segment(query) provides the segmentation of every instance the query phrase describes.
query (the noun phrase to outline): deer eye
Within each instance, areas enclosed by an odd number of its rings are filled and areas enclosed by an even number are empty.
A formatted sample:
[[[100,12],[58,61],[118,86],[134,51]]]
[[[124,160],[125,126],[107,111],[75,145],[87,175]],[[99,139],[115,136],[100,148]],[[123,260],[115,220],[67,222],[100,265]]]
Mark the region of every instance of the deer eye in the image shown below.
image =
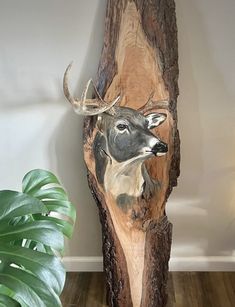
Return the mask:
[[[125,124],[121,124],[121,123],[117,125],[118,130],[123,131],[129,127]]]

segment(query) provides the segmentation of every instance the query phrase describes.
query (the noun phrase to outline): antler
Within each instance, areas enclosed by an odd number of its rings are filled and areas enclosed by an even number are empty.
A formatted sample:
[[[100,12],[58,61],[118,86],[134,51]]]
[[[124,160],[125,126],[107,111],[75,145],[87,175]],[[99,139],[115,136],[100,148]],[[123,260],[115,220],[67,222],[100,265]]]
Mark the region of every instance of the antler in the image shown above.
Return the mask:
[[[65,96],[72,105],[76,113],[80,115],[96,115],[104,112],[109,110],[119,101],[121,96],[120,95],[112,101],[111,102],[107,102],[103,100],[94,84],[92,79],[90,79],[87,83],[80,100],[75,99],[70,93],[68,86],[68,76],[70,69],[71,71],[72,63],[70,63],[67,68],[64,74],[63,83],[63,88]],[[87,93],[90,86],[91,84],[95,90],[95,94],[97,98],[91,99],[87,99]]]

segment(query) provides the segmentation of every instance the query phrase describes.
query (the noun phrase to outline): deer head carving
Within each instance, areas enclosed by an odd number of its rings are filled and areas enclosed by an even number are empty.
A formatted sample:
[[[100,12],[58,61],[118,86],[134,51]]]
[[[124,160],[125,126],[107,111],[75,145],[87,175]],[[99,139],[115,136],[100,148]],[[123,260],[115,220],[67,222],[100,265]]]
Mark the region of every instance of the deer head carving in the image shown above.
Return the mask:
[[[117,198],[123,195],[138,197],[143,193],[143,187],[147,179],[147,173],[144,168],[143,163],[145,160],[153,156],[161,156],[167,153],[168,149],[167,145],[150,131],[164,122],[166,118],[165,113],[152,113],[144,115],[137,111],[126,107],[115,106],[121,99],[120,95],[110,102],[104,101],[98,92],[92,80],[89,80],[80,100],[73,98],[68,88],[68,73],[71,68],[71,63],[65,71],[63,87],[65,96],[72,105],[76,113],[80,115],[89,115],[91,116],[98,115],[97,122],[98,131],[93,142],[93,150],[96,166],[96,176],[99,183],[104,187],[105,191],[109,191]],[[88,87],[92,85],[95,92],[96,98],[92,99],[87,98]],[[140,177],[137,181],[136,182],[136,177]]]

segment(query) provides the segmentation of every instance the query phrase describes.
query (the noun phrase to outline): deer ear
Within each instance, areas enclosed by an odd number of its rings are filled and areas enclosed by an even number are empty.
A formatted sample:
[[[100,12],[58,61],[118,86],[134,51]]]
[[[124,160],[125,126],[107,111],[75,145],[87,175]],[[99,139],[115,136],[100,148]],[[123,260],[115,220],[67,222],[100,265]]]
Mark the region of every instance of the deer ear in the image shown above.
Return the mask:
[[[158,126],[165,121],[167,116],[165,115],[167,114],[161,113],[151,113],[145,116],[148,123],[148,129],[152,129]]]

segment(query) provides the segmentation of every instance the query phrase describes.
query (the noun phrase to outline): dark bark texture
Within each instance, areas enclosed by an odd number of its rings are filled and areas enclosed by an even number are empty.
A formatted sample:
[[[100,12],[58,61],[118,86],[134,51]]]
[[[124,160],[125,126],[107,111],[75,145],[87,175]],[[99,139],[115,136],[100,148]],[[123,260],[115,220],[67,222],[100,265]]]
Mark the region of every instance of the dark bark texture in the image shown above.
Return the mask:
[[[168,222],[167,217],[165,216],[158,221],[152,221],[149,226],[147,231],[147,235],[145,247],[145,262],[152,264],[148,266],[145,266],[143,283],[145,286],[142,293],[142,302],[141,307],[149,306],[147,307],[164,306],[167,304],[167,290],[168,268],[168,262],[170,257],[170,253],[172,237],[172,224]]]

